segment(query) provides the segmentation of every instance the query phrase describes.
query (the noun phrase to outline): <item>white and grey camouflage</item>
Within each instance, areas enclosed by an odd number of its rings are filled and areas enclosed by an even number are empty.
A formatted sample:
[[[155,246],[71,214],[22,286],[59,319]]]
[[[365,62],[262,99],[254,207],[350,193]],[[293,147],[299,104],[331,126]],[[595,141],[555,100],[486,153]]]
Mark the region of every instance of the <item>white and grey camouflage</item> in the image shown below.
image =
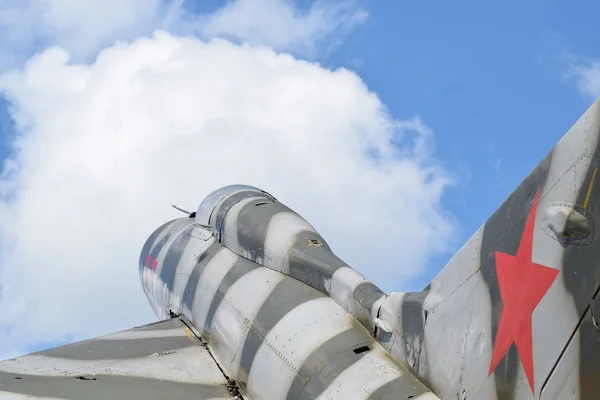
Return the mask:
[[[555,147],[423,291],[385,293],[336,256],[322,236],[304,219],[261,189],[239,185],[223,187],[207,197],[194,214],[164,224],[149,237],[142,250],[139,263],[140,276],[147,299],[162,322],[156,324],[0,362],[0,398],[36,397],[69,399],[82,398],[167,398],[299,400],[304,399],[450,399],[455,400],[600,399],[600,300],[600,240],[595,231],[600,219],[600,184],[595,183],[600,162],[600,99],[583,115]]]

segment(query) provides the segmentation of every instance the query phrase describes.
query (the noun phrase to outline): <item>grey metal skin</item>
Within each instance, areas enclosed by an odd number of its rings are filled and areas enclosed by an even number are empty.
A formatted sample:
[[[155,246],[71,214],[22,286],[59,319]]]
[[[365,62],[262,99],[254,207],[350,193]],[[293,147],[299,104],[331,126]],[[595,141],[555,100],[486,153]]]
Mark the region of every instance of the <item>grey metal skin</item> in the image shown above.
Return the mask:
[[[21,399],[25,398],[48,399],[190,399],[225,400],[240,399],[235,388],[231,387],[215,363],[205,344],[199,340],[181,320],[175,318],[120,332],[0,362],[0,399]]]
[[[175,220],[153,234],[142,253],[140,268],[147,296],[159,317],[182,313],[208,341],[221,366],[237,380],[243,392],[252,399],[357,398],[412,398],[438,396],[443,399],[600,399],[600,337],[597,294],[600,287],[600,240],[595,232],[600,212],[600,184],[595,182],[599,163],[600,105],[597,101],[421,293],[395,292],[387,295],[334,255],[324,239],[304,219],[266,193],[251,187],[224,188],[192,218]],[[367,358],[382,359],[397,378],[374,381],[365,371],[377,371]],[[159,258],[157,272],[147,278],[146,254]],[[344,355],[367,343],[370,349],[357,359]],[[427,389],[402,370],[406,367]],[[346,342],[345,336],[357,336]],[[385,391],[373,397],[376,390]]]
[[[140,275],[147,298],[159,318],[164,319],[174,316],[183,317],[206,342],[212,354],[226,376],[235,381],[241,394],[247,399],[394,399],[399,395],[413,399],[438,399],[375,339],[374,303],[385,296],[383,292],[334,255],[325,241],[308,222],[267,193],[255,188],[237,185],[221,189],[206,198],[193,217],[178,219],[160,227],[147,241],[140,256]]]
[[[457,399],[461,400],[600,399],[600,305],[600,239],[596,233],[600,211],[600,183],[596,182],[600,160],[600,101],[595,102],[541,162],[422,292],[383,292],[336,256],[325,241],[308,222],[264,191],[248,186],[224,187],[206,198],[194,214],[164,224],[149,237],[140,254],[139,271],[145,294],[161,323],[0,362],[0,398],[150,398],[178,397],[232,399]]]
[[[392,293],[375,304],[380,318],[393,325],[393,335],[378,338],[393,357],[404,364],[442,399],[600,399],[600,332],[597,318],[600,281],[600,239],[596,231],[600,214],[600,184],[597,177],[599,162],[600,104],[597,100],[542,161],[423,291],[418,293]],[[508,320],[515,311],[522,312],[520,326],[514,327],[513,336],[531,341],[531,355],[510,340],[505,353],[501,351],[497,366],[492,363],[504,317]],[[529,269],[524,262],[517,262],[513,279],[502,281],[506,270],[505,255],[516,256],[530,240],[527,259],[543,267],[536,267],[537,274],[530,285],[512,293],[506,293],[526,279]],[[515,298],[529,296],[540,289],[540,302],[533,306],[524,301],[519,308],[506,307]],[[543,283],[544,274],[549,272],[555,278]],[[531,332],[518,331],[530,322]],[[531,366],[530,380],[525,372],[527,364]],[[530,314],[524,310],[534,308]]]

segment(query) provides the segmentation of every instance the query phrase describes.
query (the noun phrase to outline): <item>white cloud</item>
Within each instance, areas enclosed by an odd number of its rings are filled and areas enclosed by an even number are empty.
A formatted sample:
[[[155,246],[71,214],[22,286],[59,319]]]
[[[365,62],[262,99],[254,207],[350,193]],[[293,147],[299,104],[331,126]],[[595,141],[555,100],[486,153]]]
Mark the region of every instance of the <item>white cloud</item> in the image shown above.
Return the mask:
[[[0,71],[15,66],[37,51],[49,45],[58,45],[64,48],[77,60],[86,60],[102,49],[118,40],[130,40],[144,34],[151,34],[157,27],[174,33],[199,35],[205,39],[224,37],[252,44],[267,45],[275,49],[289,51],[306,56],[315,56],[319,44],[325,48],[335,45],[337,39],[365,19],[367,14],[352,0],[333,1],[319,0],[312,4],[306,12],[302,10],[289,0],[240,0],[228,1],[221,8],[205,14],[198,14],[190,11],[185,0],[0,0],[0,33],[3,39],[0,45]]]
[[[239,46],[220,40],[205,42],[158,33],[153,37],[105,49],[92,64],[70,64],[67,51],[54,47],[33,58],[24,68],[0,76],[0,90],[12,100],[19,133],[13,158],[0,183],[0,193],[6,195],[0,203],[1,269],[0,325],[7,331],[0,335],[0,353],[17,353],[41,338],[52,342],[68,334],[77,339],[140,324],[153,318],[137,277],[137,258],[144,240],[160,224],[179,215],[169,207],[174,203],[193,210],[208,192],[230,183],[246,183],[266,189],[307,218],[318,228],[339,255],[386,289],[403,290],[403,281],[419,273],[430,255],[444,248],[453,231],[440,206],[440,196],[451,180],[430,155],[431,133],[420,119],[401,121],[393,119],[379,100],[353,72],[343,69],[333,71],[263,47]]]
[[[583,96],[595,99],[600,95],[600,61],[585,59],[577,56],[576,61],[572,64],[568,74],[570,78],[574,79],[578,90]]]
[[[250,44],[264,44],[276,49],[285,50],[295,50],[308,55],[314,54],[318,45],[333,34],[341,35],[367,19],[367,12],[357,7],[354,1],[344,1],[336,2],[320,0],[313,3],[308,10],[304,12],[300,10],[289,0],[238,0],[229,3],[224,7],[207,16],[202,25],[200,31],[204,37],[225,37],[240,40]]]
[[[126,39],[145,32],[151,32],[169,13],[170,3],[161,0],[3,0],[0,3],[0,33],[3,37],[0,53],[5,59],[0,66],[4,68],[11,66],[27,57],[32,53],[49,44],[58,44],[69,50],[75,57],[84,58],[92,55],[105,45],[111,44],[118,39]]]

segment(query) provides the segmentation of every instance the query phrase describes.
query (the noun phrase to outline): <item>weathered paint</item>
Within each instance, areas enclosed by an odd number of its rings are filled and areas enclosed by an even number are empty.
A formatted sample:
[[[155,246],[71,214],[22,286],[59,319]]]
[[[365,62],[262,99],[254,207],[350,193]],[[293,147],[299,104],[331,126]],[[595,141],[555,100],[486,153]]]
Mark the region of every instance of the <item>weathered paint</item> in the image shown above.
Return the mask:
[[[0,394],[65,398],[101,396],[143,398],[153,393],[221,398],[276,399],[457,399],[462,400],[597,399],[600,379],[600,239],[596,231],[600,221],[600,183],[596,182],[600,158],[600,101],[595,103],[422,292],[384,292],[335,255],[323,237],[302,217],[264,191],[246,186],[225,187],[208,196],[198,209],[197,215],[168,222],[153,233],[144,245],[139,259],[140,277],[148,300],[161,320],[177,315],[190,326],[183,326],[178,318],[154,325],[43,352],[0,363]],[[543,271],[550,276],[534,296],[525,296],[539,281],[522,279],[527,264],[531,275]],[[511,279],[519,284],[533,282],[516,294],[522,306],[506,298]],[[98,382],[75,377],[95,372]],[[510,263],[510,280],[505,274]]]

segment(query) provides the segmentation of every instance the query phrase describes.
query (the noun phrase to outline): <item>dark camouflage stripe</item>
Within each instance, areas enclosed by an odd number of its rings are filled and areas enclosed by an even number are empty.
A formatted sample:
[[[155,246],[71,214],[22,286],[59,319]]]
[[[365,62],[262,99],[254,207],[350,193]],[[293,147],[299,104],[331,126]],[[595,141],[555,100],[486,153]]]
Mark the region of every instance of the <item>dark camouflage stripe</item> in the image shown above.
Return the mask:
[[[335,379],[338,376],[346,369],[355,363],[363,357],[364,353],[355,354],[353,349],[373,342],[373,340],[361,326],[355,323],[351,328],[336,335],[324,342],[307,357],[293,379],[287,395],[286,400],[307,399],[316,399],[322,392],[328,388]],[[340,353],[344,355],[339,357]],[[328,368],[323,368],[328,365]]]
[[[424,306],[425,300],[428,294],[428,290],[424,290],[420,292],[406,293],[403,300],[401,316],[407,367],[416,375],[420,377],[427,382],[430,382],[429,371],[429,364],[425,340],[425,334],[426,312]]]
[[[128,376],[98,374],[91,376],[84,376],[84,381],[80,375],[66,376],[43,376],[39,375],[4,372],[0,372],[0,393],[5,392],[19,394],[41,398],[51,397],[72,400],[138,399],[142,400],[159,399],[203,399],[226,398],[228,394],[225,385],[210,385]]]
[[[203,251],[196,261],[187,282],[182,298],[182,308],[186,308],[191,311],[193,306],[198,284],[206,267],[215,254],[224,248],[217,242],[213,242],[207,249]]]
[[[369,400],[378,400],[407,399],[417,399],[420,395],[431,392],[428,389],[414,380],[403,377],[399,377],[388,382],[370,394]]]
[[[600,285],[600,236],[596,231],[589,246],[568,246],[564,249],[562,278],[567,291],[571,294],[579,317],[583,316],[596,298]],[[586,318],[579,327],[579,383],[581,400],[596,400],[600,391],[600,345],[598,345],[598,328]],[[595,168],[600,166],[600,138],[592,154],[582,158],[577,168],[581,168],[584,165],[588,165],[586,175],[579,189],[576,202],[580,206],[584,205],[587,194]],[[594,218],[595,231],[600,227],[600,176],[596,176],[595,181],[591,189],[587,210]],[[600,137],[600,132],[596,131],[593,135]]]
[[[308,286],[299,284],[296,280],[285,276],[273,289],[253,319],[251,327],[245,340],[241,355],[241,360],[240,371],[237,379],[247,385],[249,371],[251,370],[255,355],[268,334],[277,324],[283,317],[295,308],[304,303],[313,299],[323,297],[323,294]]]
[[[495,252],[498,251],[513,255],[516,254],[521,240],[527,218],[531,209],[537,191],[541,186],[540,200],[545,193],[544,189],[552,161],[552,153],[550,153],[530,174],[488,220],[483,229],[480,252],[481,268],[480,272],[490,294],[490,303],[492,308],[490,313],[492,338],[489,346],[494,346],[503,305],[497,278],[495,260]],[[509,400],[515,399],[515,393],[519,380],[520,359],[514,343],[494,371],[495,380],[498,399]]]
[[[215,230],[218,234],[219,240],[223,237],[223,224],[226,216],[230,209],[236,204],[245,199],[259,197],[257,201],[264,202],[265,200],[272,201],[268,194],[254,191],[249,191],[245,190],[234,193],[227,197],[218,207],[217,214],[211,216],[211,222],[213,225]]]
[[[160,269],[160,279],[166,286],[169,292],[172,292],[176,271],[182,255],[191,238],[189,234],[194,226],[190,226],[179,233],[169,246]],[[192,224],[191,219],[189,224]]]
[[[204,325],[205,334],[210,335],[210,332],[216,311],[223,300],[228,291],[232,285],[246,274],[259,267],[255,264],[243,258],[239,257],[238,259],[225,275],[220,283],[216,292],[211,302]]]
[[[244,205],[238,214],[237,225],[237,237],[240,248],[244,253],[243,256],[262,265],[264,257],[264,250],[269,224],[274,215],[285,212],[291,212],[288,207],[278,202],[269,202],[266,204],[260,204],[266,201],[263,199],[256,199]],[[240,252],[232,249],[240,254]]]
[[[162,233],[164,229],[174,221],[169,221],[161,226],[152,233],[145,243],[140,254],[139,267],[141,270],[145,264],[147,256],[151,251],[154,246],[156,240],[158,236]]]
[[[334,273],[340,268],[349,266],[332,252],[321,236],[311,231],[304,231],[296,234],[293,246],[288,252],[287,257],[290,271],[290,275],[325,293],[326,293]],[[318,240],[323,246],[308,244],[309,240]]]
[[[166,337],[126,339],[93,339],[51,349],[38,353],[40,355],[57,358],[76,360],[121,360],[148,356],[157,352],[179,349],[189,347],[195,345],[185,336],[178,336]]]
[[[381,289],[371,282],[366,281],[361,283],[355,288],[353,296],[356,303],[363,307],[363,313],[357,313],[357,318],[359,321],[365,328],[370,329],[371,313],[373,307],[376,301],[386,294]]]

